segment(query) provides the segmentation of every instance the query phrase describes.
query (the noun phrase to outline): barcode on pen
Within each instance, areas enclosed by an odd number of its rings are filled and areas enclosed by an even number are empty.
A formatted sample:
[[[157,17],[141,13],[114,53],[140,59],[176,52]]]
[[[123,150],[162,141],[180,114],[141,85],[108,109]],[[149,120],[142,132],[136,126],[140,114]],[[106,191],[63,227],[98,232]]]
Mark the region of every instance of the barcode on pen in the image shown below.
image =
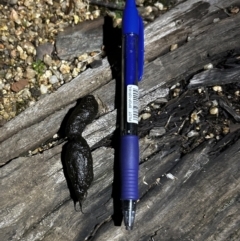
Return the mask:
[[[138,86],[134,85],[128,85],[127,88],[127,122],[129,123],[133,123],[138,124]]]

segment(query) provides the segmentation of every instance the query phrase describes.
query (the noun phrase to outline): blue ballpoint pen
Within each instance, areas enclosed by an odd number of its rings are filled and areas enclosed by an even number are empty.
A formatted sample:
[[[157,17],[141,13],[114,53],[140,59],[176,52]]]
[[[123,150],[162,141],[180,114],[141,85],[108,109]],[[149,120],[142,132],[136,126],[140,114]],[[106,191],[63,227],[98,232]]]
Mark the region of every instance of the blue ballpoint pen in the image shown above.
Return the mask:
[[[122,32],[123,36],[122,43],[122,74],[121,97],[121,116],[120,129],[121,135],[120,148],[121,194],[123,218],[127,230],[131,230],[133,227],[136,210],[136,203],[139,197],[138,190],[139,153],[139,140],[137,131],[138,123],[138,81],[142,80],[144,60],[144,46],[143,21],[139,15],[135,4],[135,0],[127,0],[123,14]]]

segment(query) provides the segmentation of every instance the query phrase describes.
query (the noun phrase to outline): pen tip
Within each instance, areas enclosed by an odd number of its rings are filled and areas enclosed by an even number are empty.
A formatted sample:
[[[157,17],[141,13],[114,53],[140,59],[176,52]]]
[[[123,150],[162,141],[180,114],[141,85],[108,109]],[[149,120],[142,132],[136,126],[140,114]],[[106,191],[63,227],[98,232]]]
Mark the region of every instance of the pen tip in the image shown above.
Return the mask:
[[[123,213],[124,225],[125,223],[126,230],[132,230],[133,228],[135,218],[136,208],[136,201],[134,200],[124,200],[123,203]]]
[[[132,230],[133,228],[135,216],[135,211],[127,211],[125,212],[124,213],[124,221],[126,229],[127,230]]]
[[[126,226],[126,230],[132,230],[133,228],[133,226]]]

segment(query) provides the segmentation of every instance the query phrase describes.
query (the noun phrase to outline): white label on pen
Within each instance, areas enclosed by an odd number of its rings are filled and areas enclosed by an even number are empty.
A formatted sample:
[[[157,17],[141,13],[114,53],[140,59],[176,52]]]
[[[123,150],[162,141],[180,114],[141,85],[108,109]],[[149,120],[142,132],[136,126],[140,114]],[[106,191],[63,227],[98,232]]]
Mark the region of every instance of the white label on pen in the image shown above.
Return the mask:
[[[138,124],[138,86],[134,85],[128,85],[127,88],[127,122],[129,123],[133,123]]]

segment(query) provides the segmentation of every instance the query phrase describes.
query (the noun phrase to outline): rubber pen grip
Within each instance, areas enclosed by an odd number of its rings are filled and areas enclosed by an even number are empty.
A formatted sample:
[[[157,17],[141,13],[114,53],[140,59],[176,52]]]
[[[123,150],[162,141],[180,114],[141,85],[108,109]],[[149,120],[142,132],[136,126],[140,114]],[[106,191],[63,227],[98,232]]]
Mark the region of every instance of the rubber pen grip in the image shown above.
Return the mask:
[[[121,200],[138,200],[139,195],[138,192],[138,181],[139,159],[139,140],[138,136],[134,135],[126,135],[121,137],[120,159],[121,167]]]

